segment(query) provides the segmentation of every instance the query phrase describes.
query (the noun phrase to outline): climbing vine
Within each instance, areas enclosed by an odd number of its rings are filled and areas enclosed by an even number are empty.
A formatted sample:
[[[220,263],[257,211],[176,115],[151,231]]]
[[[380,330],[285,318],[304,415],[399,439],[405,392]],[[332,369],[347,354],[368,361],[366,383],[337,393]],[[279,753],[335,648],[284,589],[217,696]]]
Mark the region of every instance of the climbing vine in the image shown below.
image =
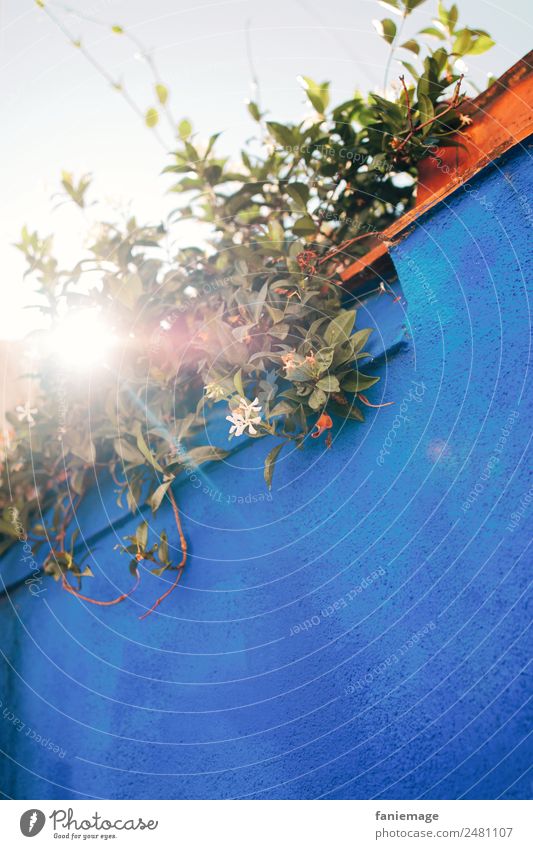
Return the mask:
[[[415,37],[401,43],[402,24],[424,0],[382,0],[392,16],[373,23],[391,49],[386,79],[400,60],[404,72],[383,93],[356,94],[346,102],[331,106],[329,83],[300,78],[312,111],[301,122],[283,124],[270,119],[255,101],[247,103],[256,136],[235,158],[221,154],[218,132],[202,142],[187,118],[175,123],[170,107],[170,93],[150,55],[148,65],[154,80],[154,102],[142,107],[102,68],[60,16],[64,7],[39,1],[38,6],[156,133],[162,120],[176,133],[164,171],[177,207],[164,223],[146,226],[135,219],[95,220],[88,249],[74,267],[64,268],[54,253],[53,238],[23,228],[17,247],[25,257],[48,327],[31,338],[36,351],[29,401],[8,414],[3,439],[0,533],[2,552],[21,538],[21,528],[48,572],[72,595],[100,605],[116,604],[132,594],[143,570],[176,573],[168,589],[143,616],[153,611],[180,581],[187,559],[187,542],[173,488],[187,471],[228,456],[229,448],[205,443],[205,420],[217,420],[231,440],[271,438],[263,472],[270,488],[277,459],[287,444],[302,448],[309,437],[329,449],[336,426],[345,419],[364,422],[364,409],[394,402],[367,394],[380,379],[371,372],[366,344],[372,331],[358,325],[356,312],[343,298],[339,273],[414,202],[418,161],[437,147],[457,143],[457,131],[468,123],[461,57],[489,50],[493,42],[484,30],[459,27],[457,6],[438,5],[438,16]],[[117,598],[100,602],[81,591],[81,580],[93,574],[77,553],[77,531],[69,535],[79,506],[103,474],[113,479],[119,505],[135,513],[147,502],[154,513],[169,499],[176,531],[162,531],[152,543],[146,520],[117,548],[128,555],[133,589]],[[69,349],[89,327],[94,327],[94,349],[102,349],[89,381],[68,366]],[[97,216],[90,177],[63,173],[61,185],[66,200]],[[173,229],[183,221],[194,221],[205,235],[197,246],[174,248]],[[109,27],[115,37],[135,39],[115,23]]]

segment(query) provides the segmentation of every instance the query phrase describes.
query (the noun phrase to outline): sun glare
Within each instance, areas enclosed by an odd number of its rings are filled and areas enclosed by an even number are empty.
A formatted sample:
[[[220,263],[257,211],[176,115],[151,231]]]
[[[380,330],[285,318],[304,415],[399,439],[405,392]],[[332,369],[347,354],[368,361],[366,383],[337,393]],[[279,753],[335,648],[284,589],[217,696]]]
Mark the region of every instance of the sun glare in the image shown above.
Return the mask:
[[[49,351],[59,359],[64,367],[82,371],[90,369],[105,363],[110,350],[116,342],[116,337],[102,318],[98,310],[89,309],[70,314],[49,334]]]

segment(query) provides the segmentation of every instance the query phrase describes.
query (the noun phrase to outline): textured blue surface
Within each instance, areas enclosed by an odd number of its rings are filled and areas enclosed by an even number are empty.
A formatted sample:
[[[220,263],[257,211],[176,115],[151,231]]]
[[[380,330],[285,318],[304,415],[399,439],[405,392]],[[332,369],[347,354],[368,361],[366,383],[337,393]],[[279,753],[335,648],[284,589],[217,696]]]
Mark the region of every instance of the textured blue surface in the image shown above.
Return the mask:
[[[112,609],[85,606],[48,581],[14,587],[0,600],[2,643],[1,792],[15,798],[314,798],[521,798],[530,796],[526,665],[528,657],[526,593],[533,505],[525,499],[532,483],[525,454],[530,436],[532,397],[528,365],[531,334],[526,282],[531,270],[531,210],[526,200],[528,152],[521,146],[421,219],[392,254],[408,306],[385,296],[367,301],[358,324],[366,326],[365,309],[386,330],[374,353],[394,348],[402,324],[404,342],[378,364],[382,379],[371,399],[395,400],[395,406],[369,412],[366,426],[336,424],[333,448],[325,452],[322,440],[310,441],[304,451],[282,453],[268,501],[262,475],[265,441],[252,442],[177,491],[191,548],[190,565],[180,588],[145,622],[137,618],[165,587],[164,580],[146,576],[134,598]],[[137,518],[94,543],[92,592],[104,599],[129,586],[126,564],[112,551],[113,538],[134,528]],[[99,492],[81,519],[85,535],[103,531],[107,523]],[[20,546],[5,559],[9,581],[26,576]],[[105,507],[116,518],[111,486],[101,488]],[[154,527],[172,526],[171,513],[161,510]]]

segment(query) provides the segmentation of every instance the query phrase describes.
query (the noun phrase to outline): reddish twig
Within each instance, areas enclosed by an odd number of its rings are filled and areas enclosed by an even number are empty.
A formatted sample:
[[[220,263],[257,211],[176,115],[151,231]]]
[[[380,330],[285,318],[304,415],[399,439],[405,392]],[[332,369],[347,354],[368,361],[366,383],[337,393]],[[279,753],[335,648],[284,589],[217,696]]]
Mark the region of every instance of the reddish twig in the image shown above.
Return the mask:
[[[405,95],[407,111],[407,117],[409,125],[409,129],[414,133],[414,128],[413,124],[411,107],[409,95],[407,87],[405,81],[404,75],[399,76]]]
[[[451,103],[441,112],[414,128],[410,120],[410,127],[408,131],[408,134],[401,144],[396,149],[396,153],[399,153],[405,146],[415,133],[427,126],[435,122],[439,122],[441,118],[460,104],[460,89],[464,75],[461,75],[459,80],[456,85]]]
[[[62,585],[63,589],[80,599],[98,606],[112,606],[122,601],[132,594],[138,587],[140,580],[140,574],[137,570],[136,580],[134,585],[130,591],[122,594],[116,598],[108,601],[102,601],[83,595],[68,582],[65,573],[62,574]],[[58,534],[56,536],[56,544],[61,545],[57,555],[65,553],[64,543],[66,534],[66,529],[74,517],[84,495],[80,494],[71,503],[66,509]]]
[[[138,570],[137,573],[135,584],[129,592],[122,594],[116,598],[108,601],[101,601],[86,596],[82,594],[69,584],[64,573],[62,576],[62,585],[64,589],[72,594],[77,598],[98,606],[112,606],[124,600],[136,590],[140,581],[140,574]]]
[[[183,573],[187,560],[188,548],[186,539],[183,532],[179,510],[170,486],[167,492],[168,496],[171,503],[177,528],[179,534],[182,551],[182,558],[177,567],[177,574],[175,579],[171,586],[160,596],[149,610],[139,617],[140,620],[144,619],[158,607],[164,599],[170,595],[177,586]]]
[[[370,231],[359,235],[343,242],[335,249],[327,254],[319,260],[318,265],[320,265],[325,262],[333,258],[334,256],[343,251],[352,244],[357,241],[373,235],[379,235],[381,231]]]
[[[66,534],[66,530],[68,526],[73,519],[80,504],[83,496],[79,494],[76,499],[72,500],[66,508],[60,528],[56,536],[56,545],[60,543],[60,553],[64,553],[64,542]]]
[[[121,482],[116,475],[116,463],[109,464],[109,469],[113,482],[119,487],[123,488],[127,485],[127,481]]]
[[[373,404],[361,393],[357,393],[357,396],[360,401],[368,407],[377,408],[385,407],[394,404],[394,402],[386,402],[382,404]]]

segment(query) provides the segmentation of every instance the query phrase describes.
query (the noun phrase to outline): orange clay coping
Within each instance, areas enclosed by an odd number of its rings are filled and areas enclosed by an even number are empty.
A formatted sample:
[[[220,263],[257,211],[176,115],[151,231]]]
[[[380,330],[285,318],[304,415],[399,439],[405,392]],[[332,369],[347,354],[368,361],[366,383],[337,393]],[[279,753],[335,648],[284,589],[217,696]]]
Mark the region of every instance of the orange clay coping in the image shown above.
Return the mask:
[[[363,271],[371,272],[373,266],[385,257],[388,248],[410,224],[457,189],[461,185],[506,151],[529,136],[533,131],[533,50],[507,71],[486,90],[473,100],[466,101],[458,110],[472,119],[472,123],[453,136],[464,146],[439,148],[437,153],[438,159],[431,155],[420,161],[416,202],[415,207],[401,217],[379,236],[373,248],[342,271],[340,276],[344,283],[358,284],[354,278]]]

